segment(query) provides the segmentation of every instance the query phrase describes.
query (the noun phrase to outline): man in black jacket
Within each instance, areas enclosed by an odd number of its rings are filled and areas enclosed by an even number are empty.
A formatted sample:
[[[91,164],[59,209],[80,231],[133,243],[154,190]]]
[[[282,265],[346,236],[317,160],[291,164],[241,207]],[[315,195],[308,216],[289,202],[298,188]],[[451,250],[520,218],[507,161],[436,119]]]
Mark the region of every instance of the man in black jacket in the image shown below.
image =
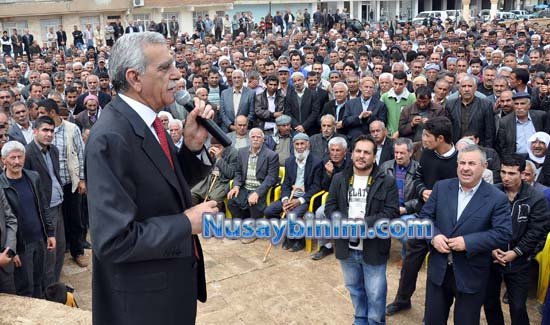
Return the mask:
[[[297,132],[302,132],[311,135],[315,134],[318,129],[318,117],[320,109],[319,102],[315,91],[305,87],[305,80],[304,75],[300,72],[294,72],[292,75],[292,80],[294,84],[294,90],[288,92],[285,101],[285,115],[291,116],[291,124],[293,129]]]
[[[268,136],[274,133],[276,129],[275,119],[284,114],[284,106],[285,98],[278,89],[279,81],[277,77],[273,75],[268,75],[265,81],[266,88],[263,93],[256,95],[255,106],[255,112],[256,114],[258,127],[264,131]]]
[[[25,169],[29,169],[35,171],[39,174],[41,187],[40,189],[43,193],[48,208],[46,212],[50,217],[54,226],[55,240],[56,241],[55,250],[49,251],[45,258],[45,275],[43,281],[44,288],[53,283],[59,281],[60,276],[64,261],[65,245],[65,235],[63,218],[62,214],[63,190],[59,170],[59,153],[57,148],[52,144],[53,140],[55,123],[52,118],[45,116],[41,116],[35,121],[34,140],[26,146],[26,150]]]
[[[521,174],[525,168],[525,159],[518,154],[503,157],[501,167],[502,184],[496,186],[506,194],[512,207],[511,215],[513,234],[512,241],[505,247],[500,247],[493,250],[492,255],[494,262],[491,269],[484,307],[488,324],[504,324],[504,320],[500,302],[501,281],[504,280],[507,289],[511,320],[512,324],[529,324],[526,303],[529,285],[529,269],[531,258],[537,253],[536,248],[538,244],[546,238],[550,219],[550,213],[544,196],[531,186],[521,180]]]
[[[375,142],[369,136],[359,135],[354,142],[352,150],[352,158],[353,166],[335,175],[331,184],[325,210],[327,217],[332,218],[336,212],[341,213],[342,219],[359,219],[365,221],[365,226],[372,227],[380,219],[391,219],[399,217],[399,202],[397,189],[394,178],[379,171],[375,161],[377,147]],[[375,238],[371,239],[349,238],[351,239],[335,239],[335,256],[341,263],[345,284],[349,291],[355,312],[355,324],[364,323],[385,323],[385,307],[387,287],[386,269],[392,239]]]
[[[425,148],[422,153],[414,179],[415,187],[420,203],[427,202],[435,184],[439,180],[457,177],[456,170],[458,153],[453,144],[452,139],[452,129],[450,120],[445,117],[434,117],[425,123],[422,140]],[[416,288],[417,277],[429,249],[428,244],[425,239],[407,239],[406,254],[401,272],[398,291],[393,302],[387,306],[387,315],[392,315],[400,311],[411,308],[411,304],[410,300]]]
[[[480,145],[487,147],[493,147],[495,135],[495,123],[492,105],[488,100],[479,98],[474,95],[477,88],[475,80],[469,76],[464,76],[460,82],[459,98],[448,101],[445,106],[448,115],[452,123],[453,143],[462,138],[467,131],[472,130],[478,133],[480,140]]]
[[[39,298],[43,298],[43,291],[44,261],[46,250],[53,251],[56,245],[54,226],[47,211],[49,204],[45,198],[44,192],[41,188],[39,176],[36,172],[23,169],[25,158],[25,147],[17,141],[10,141],[2,148],[2,160],[6,169],[0,176],[0,187],[2,193],[0,197],[4,199],[4,194],[9,204],[3,213],[7,216],[13,213],[17,220],[18,225],[17,232],[17,254],[14,258],[15,269],[14,276],[16,292],[19,295]],[[13,244],[7,244],[14,250]],[[10,220],[6,216],[6,224]]]
[[[67,38],[66,31],[63,30],[63,25],[59,25],[59,29],[56,33],[58,48],[63,50],[64,51],[66,50],[66,46]]]

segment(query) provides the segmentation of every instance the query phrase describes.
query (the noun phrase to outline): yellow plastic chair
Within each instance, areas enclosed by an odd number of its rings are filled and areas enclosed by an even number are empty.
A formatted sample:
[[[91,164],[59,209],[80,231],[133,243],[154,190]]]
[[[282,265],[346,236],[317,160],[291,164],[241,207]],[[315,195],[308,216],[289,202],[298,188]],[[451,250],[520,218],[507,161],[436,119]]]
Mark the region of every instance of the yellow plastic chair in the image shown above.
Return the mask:
[[[225,212],[226,218],[232,218],[232,216],[230,210],[228,208],[228,201],[227,194],[224,199]],[[233,180],[230,180],[229,185],[229,189],[232,189],[233,185]]]
[[[279,182],[268,190],[266,201],[268,207],[272,202],[279,200],[281,196],[281,185],[284,179],[285,175],[285,167],[279,167]]]
[[[328,192],[321,190],[315,194],[311,197],[309,206],[308,211],[315,214],[315,210],[320,206],[326,203],[326,200],[328,196]],[[305,248],[306,252],[312,252],[313,250],[313,240],[311,239],[306,239],[306,244]]]
[[[550,280],[550,233],[548,233],[545,245],[542,251],[538,253],[535,257],[539,265],[539,269],[537,291],[537,301],[542,304],[544,303]]]

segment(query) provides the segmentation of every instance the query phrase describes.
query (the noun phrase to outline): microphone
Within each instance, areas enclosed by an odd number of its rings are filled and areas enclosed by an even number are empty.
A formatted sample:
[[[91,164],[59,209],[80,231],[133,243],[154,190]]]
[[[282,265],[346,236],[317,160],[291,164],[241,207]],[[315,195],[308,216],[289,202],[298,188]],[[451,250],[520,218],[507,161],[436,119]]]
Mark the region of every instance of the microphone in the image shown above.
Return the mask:
[[[205,119],[201,117],[197,117],[197,122],[207,130],[213,137],[217,139],[219,143],[226,147],[230,146],[233,142],[231,140],[215,122],[209,119]],[[190,94],[185,90],[181,90],[176,92],[174,96],[177,103],[185,108],[189,112],[193,111],[194,107],[194,103],[192,98]]]

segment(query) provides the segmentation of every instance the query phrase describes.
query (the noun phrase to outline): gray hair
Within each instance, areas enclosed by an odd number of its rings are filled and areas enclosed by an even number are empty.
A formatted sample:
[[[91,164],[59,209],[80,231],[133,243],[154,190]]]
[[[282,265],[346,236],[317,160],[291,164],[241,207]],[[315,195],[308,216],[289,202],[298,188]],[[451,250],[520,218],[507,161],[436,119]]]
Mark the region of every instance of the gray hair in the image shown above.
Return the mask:
[[[500,75],[501,72],[503,71],[512,72],[512,68],[507,66],[503,66],[503,67],[498,68],[497,72],[497,76]]]
[[[173,120],[174,120],[174,119],[171,113],[170,113],[166,111],[161,111],[158,113],[158,117],[164,117],[164,116],[168,117],[169,122]]]
[[[407,151],[409,152],[413,152],[414,149],[412,140],[408,138],[399,138],[394,141],[394,147],[398,145],[406,145],[407,147]]]
[[[258,128],[252,128],[249,132],[248,134],[250,138],[250,136],[251,136],[253,132],[260,132],[262,137],[264,136],[264,133],[262,129]]]
[[[1,154],[3,158],[7,158],[7,156],[9,156],[11,152],[16,151],[21,151],[24,155],[26,151],[24,146],[20,142],[12,140],[13,141],[8,141],[3,147],[1,151]]]
[[[333,125],[336,124],[336,119],[333,115],[329,114],[326,114],[322,116],[320,120],[321,122],[326,119],[329,119],[330,121]]]
[[[537,169],[535,163],[530,160],[526,159],[525,161],[526,163],[526,167],[529,166],[536,172]]]
[[[292,81],[295,77],[301,77],[302,79],[306,79],[305,78],[304,74],[298,71],[296,72],[294,72],[291,76]]]
[[[386,73],[382,73],[379,77],[379,81],[381,79],[390,79],[388,80],[393,81],[393,75],[390,73],[384,72]]]
[[[337,145],[341,146],[344,150],[347,150],[348,145],[346,139],[343,139],[345,138],[338,136],[334,136],[328,143],[329,150],[332,145]]]
[[[470,144],[459,150],[458,157],[459,160],[461,155],[461,154],[471,152],[479,152],[481,160],[481,161],[484,165],[487,161],[486,154],[478,145],[472,144]]]
[[[165,40],[162,34],[154,32],[145,32],[141,33],[136,33],[124,34],[113,46],[109,62],[109,73],[114,89],[118,92],[123,93],[130,87],[126,78],[126,72],[130,69],[134,69],[140,74],[144,73],[149,62],[143,50],[146,47],[152,45],[166,45]]]
[[[348,85],[343,82],[336,82],[332,88],[334,92],[334,90],[337,86],[339,87],[343,87],[347,93],[349,90]]]
[[[244,72],[242,70],[238,69],[237,69],[233,71],[232,74],[232,75],[237,74],[235,73],[242,75],[240,76],[244,78],[245,76]]]
[[[176,119],[171,119],[173,120],[169,120],[169,127],[173,124],[177,124],[180,129],[183,129],[183,124],[182,120]]]

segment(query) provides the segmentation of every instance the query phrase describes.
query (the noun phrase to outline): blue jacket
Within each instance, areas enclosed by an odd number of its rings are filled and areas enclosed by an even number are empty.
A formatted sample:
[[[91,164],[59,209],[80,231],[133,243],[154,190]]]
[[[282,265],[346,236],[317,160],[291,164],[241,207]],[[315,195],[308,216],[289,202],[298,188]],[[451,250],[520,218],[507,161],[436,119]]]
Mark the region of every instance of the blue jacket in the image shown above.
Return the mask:
[[[457,178],[442,180],[436,183],[428,200],[419,214],[419,218],[430,218],[433,222],[433,237],[442,234],[448,238],[453,238],[463,236],[466,248],[464,252],[452,252],[453,268],[457,290],[464,293],[476,293],[484,290],[489,277],[492,260],[491,254],[492,250],[507,244],[512,238],[512,228],[510,214],[510,205],[506,196],[502,191],[483,181],[457,221],[457,211],[459,182]],[[428,269],[428,280],[436,285],[441,286],[443,282],[448,264],[448,254],[441,254],[431,246]]]

